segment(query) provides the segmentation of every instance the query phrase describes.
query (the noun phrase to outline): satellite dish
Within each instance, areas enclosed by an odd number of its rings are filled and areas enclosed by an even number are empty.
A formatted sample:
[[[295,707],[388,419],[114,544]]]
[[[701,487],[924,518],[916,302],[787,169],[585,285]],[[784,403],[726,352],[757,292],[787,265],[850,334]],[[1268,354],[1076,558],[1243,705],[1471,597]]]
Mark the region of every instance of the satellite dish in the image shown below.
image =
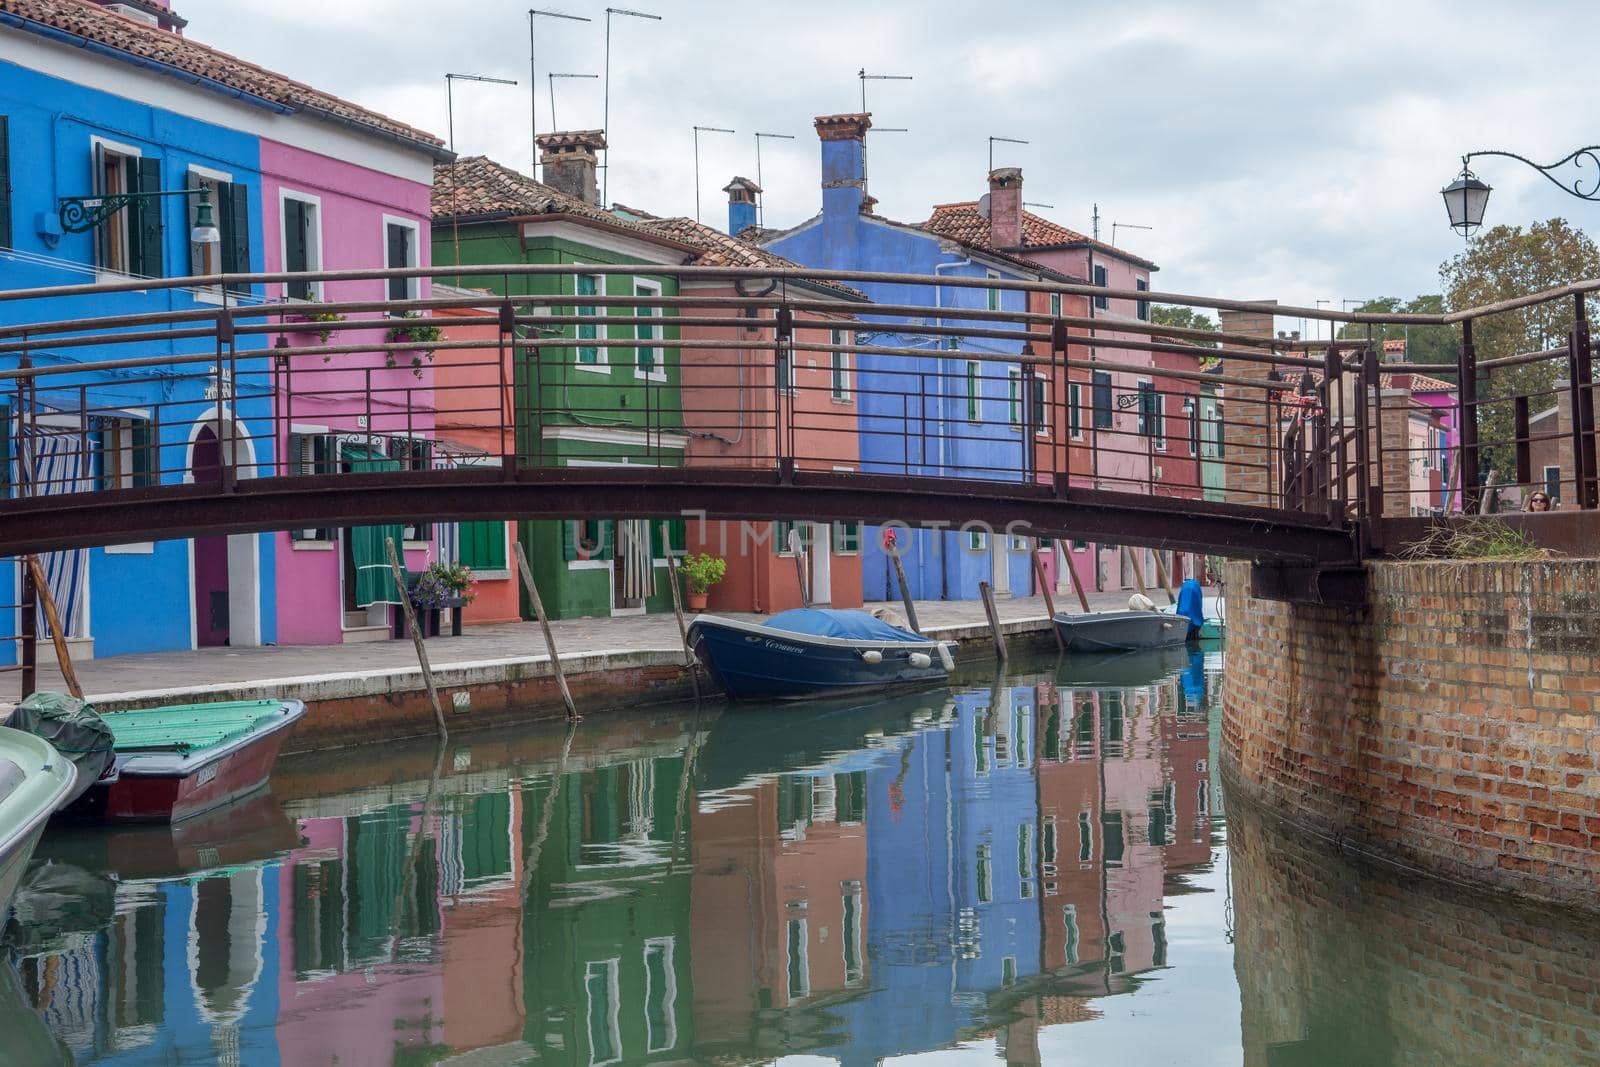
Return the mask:
[[[985,220],[990,219],[991,215],[991,197],[989,193],[985,193],[980,198],[978,202],[978,212]]]

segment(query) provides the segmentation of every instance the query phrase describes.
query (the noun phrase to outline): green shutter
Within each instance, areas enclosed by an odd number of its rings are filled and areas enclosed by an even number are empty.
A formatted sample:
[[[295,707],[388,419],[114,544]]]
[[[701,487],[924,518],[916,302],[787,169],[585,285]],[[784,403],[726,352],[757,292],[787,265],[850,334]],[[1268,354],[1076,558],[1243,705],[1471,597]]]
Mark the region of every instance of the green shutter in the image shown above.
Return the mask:
[[[562,552],[564,561],[574,561],[578,559],[577,544],[579,520],[568,520],[559,521],[562,537]]]
[[[499,521],[461,523],[459,527],[459,557],[462,564],[474,570],[504,570],[508,568],[505,544],[505,524]]]
[[[136,421],[131,426],[132,476],[132,485],[137,488],[155,485],[159,480],[159,466],[157,460],[157,429],[154,423],[146,421]]]
[[[249,211],[249,187],[240,183],[225,183],[220,188],[218,209],[222,242],[222,268],[226,273],[245,274],[251,271],[251,257]],[[247,283],[234,283],[229,290],[249,296],[253,288]]]
[[[160,197],[133,201],[126,210],[130,212],[130,273],[147,277],[163,276],[162,238],[162,202]],[[131,191],[142,193],[155,193],[161,190],[160,159],[138,157],[127,160],[128,184]]]
[[[11,248],[13,240],[11,218],[11,186],[10,173],[8,116],[0,116],[0,247]]]

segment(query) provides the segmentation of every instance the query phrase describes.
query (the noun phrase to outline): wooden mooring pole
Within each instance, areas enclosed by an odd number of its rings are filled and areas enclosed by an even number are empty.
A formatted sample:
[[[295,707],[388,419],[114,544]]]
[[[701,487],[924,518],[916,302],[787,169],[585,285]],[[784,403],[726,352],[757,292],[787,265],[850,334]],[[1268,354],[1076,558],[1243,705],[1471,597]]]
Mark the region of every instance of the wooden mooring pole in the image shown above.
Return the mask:
[[[1083,613],[1088,615],[1091,611],[1084,587],[1076,571],[1076,567],[1070,550],[1063,550],[1062,555],[1063,564],[1066,569],[1070,579],[1072,587],[1078,599]],[[1098,548],[1095,554],[1098,555]]]
[[[1158,577],[1162,587],[1169,599],[1169,604],[1176,605],[1176,600],[1168,570],[1164,561],[1162,551],[1158,549],[1153,551]]]
[[[385,537],[386,549],[402,611],[412,638],[421,669],[425,686],[436,721],[438,739],[442,743],[448,739],[448,731],[424,643],[406,584],[405,572],[400,562],[392,537]]]
[[[812,599],[809,585],[805,554],[797,526],[789,529],[788,548],[794,558],[802,606],[808,608],[812,607]]]
[[[912,598],[909,589],[899,554],[893,550],[888,553],[895,574],[906,615],[908,625],[913,632],[921,634]]]
[[[1055,624],[1056,610],[1048,577],[1039,554],[1040,550],[1036,550],[1030,554],[1037,583],[1044,599],[1050,621],[1050,630],[1054,636],[1060,652],[1066,652],[1065,640],[1059,629]]]
[[[669,582],[676,619],[685,656],[685,664],[690,677],[695,703],[699,704],[701,698],[696,660],[688,639],[686,622],[682,602],[683,593],[679,586],[679,574],[676,558],[673,553],[670,535],[670,524],[664,521],[660,526],[663,545],[669,571]]]
[[[1008,656],[1005,639],[1001,630],[994,602],[992,589],[987,581],[980,581],[979,589],[988,621],[993,637],[999,662],[1003,665],[1008,661]]]
[[[580,720],[574,701],[567,684],[547,616],[532,576],[522,544],[518,539],[514,545],[518,570],[527,591],[543,633],[553,672],[566,708],[567,718],[572,721]]]
[[[46,576],[37,556],[30,554],[25,557],[26,563],[36,594],[39,606],[43,610],[54,648],[58,666],[69,694],[75,698],[83,699],[83,689],[77,678],[59,616]]]

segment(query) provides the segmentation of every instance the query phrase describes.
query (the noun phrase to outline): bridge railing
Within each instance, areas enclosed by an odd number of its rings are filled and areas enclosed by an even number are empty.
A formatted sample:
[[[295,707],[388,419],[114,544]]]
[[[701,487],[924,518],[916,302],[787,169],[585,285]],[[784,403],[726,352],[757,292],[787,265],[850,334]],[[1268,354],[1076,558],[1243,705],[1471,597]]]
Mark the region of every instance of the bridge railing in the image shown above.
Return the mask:
[[[1596,507],[1592,356],[1581,285],[1514,304],[1441,316],[1358,314],[1048,281],[731,268],[513,265],[160,279],[0,293],[0,387],[6,497],[81,499],[83,494],[144,494],[192,484],[227,492],[242,480],[375,473],[425,478],[468,467],[497,466],[510,478],[548,470],[617,465],[767,473],[799,485],[816,472],[884,475],[935,486],[1007,483],[1060,499],[1094,493],[1172,500],[1175,513],[1286,514],[1327,527],[1409,513],[1475,510],[1483,493],[1479,471],[1496,470],[1496,485],[1533,488],[1557,465],[1563,504]],[[1555,349],[1476,362],[1472,327],[1544,302],[1573,300],[1565,384],[1518,389],[1517,371],[1563,358]],[[1382,361],[1378,339],[1387,326],[1460,324],[1463,340],[1455,366]],[[1197,332],[1096,310],[1100,297],[1219,309],[1227,329]],[[153,299],[150,313],[97,316],[96,294],[135,287],[155,294],[214,293],[217,304]],[[236,304],[229,294],[246,281],[267,292],[291,279],[323,282],[327,301]],[[1370,336],[1315,342],[1276,334],[1273,315],[1366,326]],[[576,294],[577,271],[668,279],[626,295]],[[359,299],[393,278],[450,281],[412,299]],[[897,305],[864,298],[892,286],[926,299]],[[1228,313],[1256,317],[1253,329],[1233,328]]]

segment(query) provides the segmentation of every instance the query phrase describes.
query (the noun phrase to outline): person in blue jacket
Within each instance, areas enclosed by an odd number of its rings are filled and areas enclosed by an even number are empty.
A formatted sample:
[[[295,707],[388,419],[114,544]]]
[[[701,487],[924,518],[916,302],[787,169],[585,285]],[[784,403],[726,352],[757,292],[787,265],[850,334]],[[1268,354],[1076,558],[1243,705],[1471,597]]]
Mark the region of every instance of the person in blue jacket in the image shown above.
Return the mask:
[[[1197,639],[1205,622],[1202,587],[1196,579],[1190,577],[1182,583],[1178,595],[1176,609],[1176,613],[1189,619],[1188,636],[1189,641]]]

